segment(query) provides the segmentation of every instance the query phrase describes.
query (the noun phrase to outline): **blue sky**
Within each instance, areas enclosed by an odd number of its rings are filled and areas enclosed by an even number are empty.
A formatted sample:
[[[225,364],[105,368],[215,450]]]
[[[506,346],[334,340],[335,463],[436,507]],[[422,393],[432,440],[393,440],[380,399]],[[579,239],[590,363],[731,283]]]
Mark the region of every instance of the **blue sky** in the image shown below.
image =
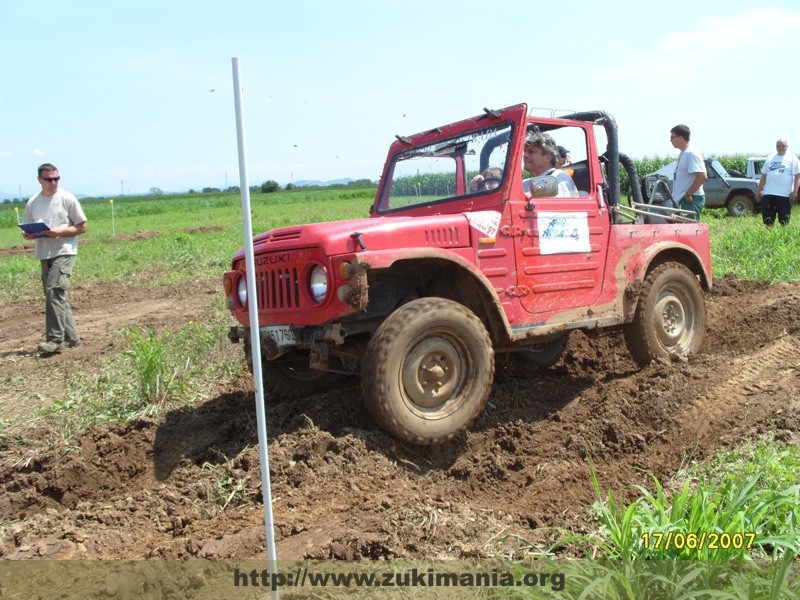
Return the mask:
[[[143,194],[156,187],[168,192],[239,184],[231,57],[240,58],[249,182],[379,178],[387,149],[396,134],[409,134],[481,113],[483,107],[498,108],[526,101],[532,107],[608,111],[619,121],[621,150],[633,157],[676,155],[667,133],[677,122],[690,125],[694,142],[705,154],[768,153],[778,137],[788,137],[791,151],[800,152],[798,51],[800,4],[793,0],[752,2],[735,0],[600,3],[595,0],[544,3],[527,0],[357,0],[185,1],[0,0],[0,199],[36,194],[36,166],[47,161],[59,166],[63,187],[79,195]]]

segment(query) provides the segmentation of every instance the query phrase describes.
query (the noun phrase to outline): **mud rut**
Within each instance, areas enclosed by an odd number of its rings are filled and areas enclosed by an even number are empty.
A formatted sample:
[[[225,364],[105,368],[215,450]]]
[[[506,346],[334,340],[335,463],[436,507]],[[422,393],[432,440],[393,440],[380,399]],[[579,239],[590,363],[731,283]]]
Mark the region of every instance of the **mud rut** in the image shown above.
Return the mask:
[[[267,407],[278,558],[460,558],[525,552],[557,537],[555,526],[578,532],[592,530],[591,506],[595,498],[589,474],[590,462],[604,487],[620,498],[631,497],[631,483],[649,484],[648,472],[666,481],[687,459],[708,457],[722,448],[767,435],[789,443],[800,444],[800,284],[768,285],[722,277],[707,299],[709,326],[704,353],[685,362],[659,363],[639,371],[627,355],[620,334],[572,335],[567,356],[550,371],[519,373],[501,359],[489,406],[467,435],[442,447],[421,449],[395,442],[375,427],[361,405],[360,389],[356,383],[296,402]],[[11,559],[46,558],[263,558],[265,550],[254,398],[245,372],[238,381],[222,382],[217,394],[200,405],[171,412],[158,419],[89,430],[68,444],[45,445],[43,431],[26,431],[33,444],[0,444],[0,557]],[[43,362],[31,353],[43,318],[37,301],[0,308],[0,358],[6,382],[0,396],[2,415],[20,418],[34,408],[19,398],[29,376],[32,382],[47,372],[56,383],[96,372],[100,358],[119,349],[118,327],[133,323],[174,328],[209,314],[218,292],[218,281],[209,279],[192,290],[122,286],[78,287],[72,295],[86,345]]]

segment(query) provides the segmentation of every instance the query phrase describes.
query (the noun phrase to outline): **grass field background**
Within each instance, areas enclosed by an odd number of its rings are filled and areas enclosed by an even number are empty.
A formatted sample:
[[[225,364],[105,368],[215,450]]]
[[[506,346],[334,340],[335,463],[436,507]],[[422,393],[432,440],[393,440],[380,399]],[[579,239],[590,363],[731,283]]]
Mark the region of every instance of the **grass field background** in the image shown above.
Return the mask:
[[[231,256],[243,243],[240,194],[232,193],[133,197],[85,199],[81,202],[88,217],[88,232],[80,238],[81,248],[74,281],[128,280],[162,282],[189,281],[198,275],[220,275],[228,268]],[[788,227],[765,228],[756,214],[737,219],[727,217],[725,209],[705,210],[702,220],[710,225],[714,276],[731,273],[742,278],[775,282],[800,280],[800,208],[795,207],[793,221]],[[280,226],[367,217],[376,188],[299,189],[251,195],[251,209],[254,234]],[[38,266],[31,252],[6,252],[0,259],[0,301],[7,302],[39,293]],[[0,206],[0,250],[31,246],[20,236],[14,206],[22,212],[23,206],[6,203]]]

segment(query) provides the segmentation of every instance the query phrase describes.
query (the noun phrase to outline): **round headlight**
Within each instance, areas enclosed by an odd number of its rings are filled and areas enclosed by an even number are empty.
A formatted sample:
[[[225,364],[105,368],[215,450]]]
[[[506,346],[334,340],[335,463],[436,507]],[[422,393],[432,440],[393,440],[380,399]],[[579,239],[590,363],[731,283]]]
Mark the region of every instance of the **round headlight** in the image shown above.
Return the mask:
[[[247,282],[245,277],[241,277],[238,281],[236,290],[237,298],[239,303],[242,307],[246,306],[247,298]]]
[[[328,287],[328,281],[325,269],[321,266],[317,265],[312,270],[310,274],[309,285],[310,294],[314,301],[318,303],[324,299],[326,295]]]

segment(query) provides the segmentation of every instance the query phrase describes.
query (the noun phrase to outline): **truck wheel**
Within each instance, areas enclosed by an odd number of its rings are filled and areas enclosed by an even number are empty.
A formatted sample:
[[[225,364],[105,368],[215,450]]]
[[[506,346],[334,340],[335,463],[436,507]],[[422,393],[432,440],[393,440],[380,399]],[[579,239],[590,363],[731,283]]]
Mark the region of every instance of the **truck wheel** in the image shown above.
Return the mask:
[[[303,397],[323,391],[331,389],[347,379],[347,375],[339,373],[318,370],[308,367],[308,356],[301,355],[298,351],[287,355],[278,361],[262,362],[262,373],[265,389],[278,399],[290,399]]]
[[[726,205],[727,210],[729,215],[733,217],[738,217],[754,212],[754,202],[752,198],[744,194],[736,194],[729,199]]]
[[[463,305],[442,298],[421,298],[404,305],[386,318],[370,341],[362,371],[362,389],[366,405],[376,422],[392,436],[412,444],[429,445],[446,441],[468,427],[483,409],[490,393],[494,375],[494,349],[481,319]]]
[[[559,360],[565,351],[569,337],[568,333],[552,341],[534,346],[526,350],[514,353],[514,356],[524,365],[536,366],[546,368],[551,366]]]
[[[635,362],[640,366],[645,366],[653,360],[687,355],[699,351],[704,341],[706,316],[703,296],[698,280],[688,268],[679,263],[671,262],[660,265],[645,278],[633,321],[626,326],[624,331],[626,344]]]
[[[308,366],[309,362],[308,354],[293,350],[273,362],[262,360],[262,378],[265,391],[270,395],[267,399],[286,400],[303,397],[329,389],[339,384],[349,377],[344,374],[312,369]],[[249,339],[245,345],[245,352],[250,372],[252,373],[252,365]]]

